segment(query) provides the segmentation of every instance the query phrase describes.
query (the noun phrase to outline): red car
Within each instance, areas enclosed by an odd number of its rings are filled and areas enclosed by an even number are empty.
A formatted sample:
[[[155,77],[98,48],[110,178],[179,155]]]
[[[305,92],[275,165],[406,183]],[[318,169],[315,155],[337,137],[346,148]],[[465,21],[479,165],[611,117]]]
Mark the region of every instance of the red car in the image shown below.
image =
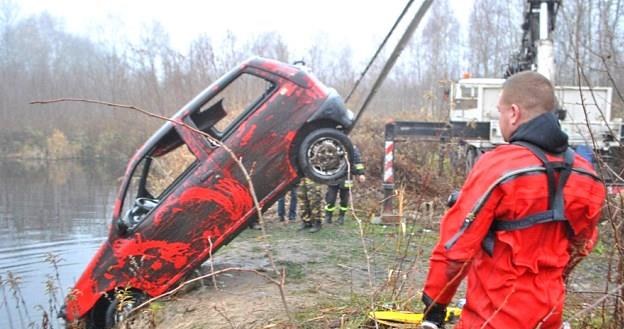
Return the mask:
[[[353,124],[353,116],[335,90],[328,88],[303,68],[261,58],[254,58],[244,62],[212,84],[182,108],[139,149],[129,162],[115,204],[109,236],[97,252],[67,298],[61,314],[69,324],[77,320],[84,320],[88,328],[110,328],[123,316],[119,310],[127,307],[118,303],[115,290],[126,289],[137,301],[159,295],[171,289],[207,260],[211,254],[237,236],[257,215],[245,175],[222,145],[231,149],[249,171],[261,208],[266,209],[304,175],[322,183],[333,183],[346,174],[348,165],[345,157],[351,157],[353,147],[347,135]],[[193,131],[189,127],[198,129],[210,135],[212,139]]]

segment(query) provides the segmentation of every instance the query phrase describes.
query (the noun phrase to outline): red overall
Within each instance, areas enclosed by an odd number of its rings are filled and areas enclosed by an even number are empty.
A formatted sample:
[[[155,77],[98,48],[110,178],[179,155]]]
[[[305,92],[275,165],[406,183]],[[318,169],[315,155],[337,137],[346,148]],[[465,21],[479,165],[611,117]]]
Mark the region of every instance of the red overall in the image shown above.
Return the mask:
[[[446,305],[450,302],[464,276],[468,277],[466,299],[461,318],[455,328],[493,328],[500,329],[515,328],[560,328],[565,294],[563,277],[579,259],[590,252],[597,238],[597,226],[605,196],[604,186],[597,178],[591,165],[578,155],[574,155],[573,168],[563,189],[564,213],[570,226],[564,221],[537,224],[520,230],[494,232],[492,255],[488,254],[482,246],[494,220],[516,220],[549,209],[549,190],[543,164],[528,148],[517,145],[502,145],[481,157],[469,175],[454,206],[450,208],[441,221],[440,238],[432,253],[428,277],[424,289],[424,294],[439,304]],[[549,161],[562,160],[548,154]],[[482,205],[475,211],[476,204]]]

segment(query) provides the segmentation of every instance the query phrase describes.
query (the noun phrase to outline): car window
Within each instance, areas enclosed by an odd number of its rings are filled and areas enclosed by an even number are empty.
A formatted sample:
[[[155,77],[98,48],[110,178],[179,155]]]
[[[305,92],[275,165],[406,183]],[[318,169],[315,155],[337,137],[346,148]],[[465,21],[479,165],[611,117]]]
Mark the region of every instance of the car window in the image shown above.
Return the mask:
[[[147,174],[146,185],[145,183],[146,190],[149,194],[158,198],[162,197],[164,193],[174,182],[180,176],[196,161],[196,158],[188,148],[186,144],[182,144],[168,152],[157,157],[152,157],[151,165]]]
[[[122,214],[130,212],[136,205],[136,200],[141,199],[149,199],[156,205],[186,172],[197,162],[197,158],[189,149],[175,129],[171,126],[171,130],[163,136],[153,149],[147,154],[143,158],[135,168],[131,176],[128,188],[127,188],[123,203]]]
[[[249,110],[257,106],[266,97],[271,93],[275,86],[272,82],[251,74],[243,73],[236,78],[215,96],[202,106],[199,111],[191,115],[191,119],[199,129],[205,132],[216,134],[217,138],[221,136],[234,125],[241,116]]]
[[[162,197],[165,191],[172,185],[174,181],[184,173],[197,159],[185,144],[182,144],[169,152],[157,157],[152,157],[151,165],[147,175],[147,179],[145,182],[145,188],[148,193],[158,198]]]
[[[130,179],[129,185],[126,191],[122,208],[122,214],[126,212],[127,210],[132,208],[136,198],[142,197],[146,197],[145,193],[140,193],[139,188],[142,174],[143,175],[146,164],[149,160],[149,158],[143,158],[140,162],[135,168]]]

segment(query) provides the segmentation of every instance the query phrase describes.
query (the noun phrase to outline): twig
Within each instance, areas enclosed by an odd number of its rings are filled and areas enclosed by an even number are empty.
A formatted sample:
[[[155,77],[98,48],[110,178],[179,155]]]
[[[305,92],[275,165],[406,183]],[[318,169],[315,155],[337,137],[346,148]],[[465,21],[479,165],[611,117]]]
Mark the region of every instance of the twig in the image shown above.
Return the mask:
[[[214,272],[214,261],[212,253],[213,248],[212,239],[210,236],[208,239],[209,243],[209,247],[210,247],[209,251],[210,263],[211,272]],[[218,286],[217,284],[216,277],[212,275],[212,279],[215,290],[218,290]]]
[[[598,306],[601,303],[619,290],[623,288],[624,288],[624,283],[622,283],[608,293],[603,296],[587,307],[581,310],[568,320],[570,322],[574,320],[578,319],[586,313]]]
[[[214,272],[203,275],[181,283],[180,285],[173,289],[162,294],[149,299],[137,306],[128,313],[130,314],[134,313],[153,302],[174,294],[180,290],[187,285],[206,278],[220,274],[228,272],[247,272],[256,274],[262,277],[268,281],[278,286],[280,285],[280,282],[263,273],[253,269],[239,268],[228,268],[220,270]]]
[[[5,310],[6,308],[8,322],[10,327],[13,327],[13,322],[10,310],[9,310],[7,298],[5,289],[5,285],[9,285],[7,281],[2,279],[2,276],[0,276],[0,289],[2,293],[3,303],[5,306]]]
[[[215,305],[214,304],[213,309],[217,312],[218,312],[220,316],[221,316],[225,319],[232,329],[234,329],[238,328],[238,327],[234,325],[231,319],[222,311]]]
[[[449,280],[443,288],[433,300],[431,305],[437,304],[439,296],[443,295],[450,286],[455,283],[455,281],[459,279],[460,281],[464,276],[466,267],[472,262],[472,259],[471,259],[464,261],[464,262],[459,270],[455,276]],[[432,308],[433,307],[429,307],[425,309],[423,317],[427,317],[426,316]]]
[[[302,323],[307,323],[319,320],[326,318],[326,316],[324,315],[320,316],[318,316],[314,318],[308,319],[303,321]]]
[[[362,222],[355,212],[352,189],[349,189],[349,205],[350,211],[352,215],[356,220],[358,224],[361,241],[367,265],[369,284],[371,291],[373,288],[372,267],[371,266],[370,257],[364,236],[364,232]],[[350,160],[345,153],[345,158],[347,166],[347,179],[352,179],[351,175]]]
[[[515,293],[515,284],[512,288],[512,289],[508,295],[505,298],[502,303],[495,311],[491,316],[487,318],[485,322],[483,323],[479,329],[483,329],[487,327],[488,323],[502,310],[508,301],[509,297],[514,293]]]
[[[554,306],[544,318],[540,321],[538,325],[535,329],[541,329],[545,322],[556,312],[557,306]]]
[[[619,257],[619,264],[618,268],[621,268],[622,259],[624,256],[620,239],[621,238],[618,227],[619,225],[615,223],[616,220],[615,215],[610,204],[607,204],[606,208],[607,216],[609,219],[609,223],[613,231],[613,235],[615,250]],[[586,75],[581,64],[578,48],[578,40],[576,40],[575,59],[577,74],[577,81],[579,85],[579,89],[580,91],[581,78],[591,87],[590,81]],[[581,93],[580,97],[586,121],[594,149],[596,149],[596,143],[589,122],[587,110],[584,103],[584,99],[582,93]],[[621,324],[621,319],[619,307],[618,308],[619,303],[616,303],[613,311],[615,322]],[[606,165],[605,161],[602,158],[597,157],[599,164],[603,169]],[[603,311],[601,315],[604,323],[605,317],[604,310],[606,305],[602,303],[602,307]],[[617,271],[618,277],[618,281],[621,282],[622,274],[621,270]],[[604,176],[601,170],[599,173],[600,177],[604,182]],[[604,113],[598,108],[603,119],[604,119]],[[590,87],[595,104],[596,102],[593,92]],[[609,275],[611,272],[611,267],[609,270]],[[610,283],[607,279],[607,285]],[[607,294],[603,300],[606,300]],[[596,305],[601,304],[599,301]],[[608,127],[612,134],[610,127]],[[619,143],[622,145],[620,140]]]
[[[579,86],[580,99],[581,101],[585,119],[592,142],[593,148],[595,149],[597,148],[597,144],[590,125],[587,111],[581,89],[581,76],[587,83],[588,80],[583,70],[579,57],[578,46],[575,53],[577,76],[577,82]],[[614,230],[614,240],[616,248],[620,256],[620,260],[624,255],[620,241],[620,238],[614,225],[613,221],[610,221],[610,224]],[[607,205],[606,210],[608,213],[608,217],[611,218],[612,216],[611,208]],[[600,170],[599,175],[604,183],[604,176]],[[598,158],[601,163],[603,163],[602,159]],[[599,108],[599,110],[602,115],[602,110],[601,112]]]
[[[365,257],[367,266],[367,271],[370,289],[373,291],[373,273],[371,263],[371,258],[369,254],[368,250],[364,236],[364,232],[363,228],[362,221],[356,214],[353,200],[353,196],[352,189],[348,189],[349,197],[349,204],[350,212],[355,219],[358,224],[360,239]],[[351,173],[350,160],[345,153],[345,158],[347,166],[347,179],[351,179]],[[370,297],[370,307],[373,311],[375,307],[375,294],[373,293]],[[376,329],[379,329],[377,322],[375,322]]]

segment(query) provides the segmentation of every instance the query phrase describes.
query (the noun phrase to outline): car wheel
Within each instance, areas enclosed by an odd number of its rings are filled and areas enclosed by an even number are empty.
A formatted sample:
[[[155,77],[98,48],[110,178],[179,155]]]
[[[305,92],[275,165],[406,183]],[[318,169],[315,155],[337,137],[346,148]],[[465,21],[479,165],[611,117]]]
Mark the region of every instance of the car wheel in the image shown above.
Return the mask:
[[[109,305],[106,311],[105,322],[105,328],[107,329],[114,328],[118,324],[127,319],[130,313],[133,309],[147,300],[147,296],[141,292],[135,291],[123,291],[114,293],[113,300]]]
[[[350,160],[353,155],[353,145],[349,137],[340,131],[330,128],[322,128],[309,133],[303,140],[298,151],[298,160],[301,171],[307,177],[321,184],[334,184],[338,182],[347,174],[348,166],[346,155]]]

